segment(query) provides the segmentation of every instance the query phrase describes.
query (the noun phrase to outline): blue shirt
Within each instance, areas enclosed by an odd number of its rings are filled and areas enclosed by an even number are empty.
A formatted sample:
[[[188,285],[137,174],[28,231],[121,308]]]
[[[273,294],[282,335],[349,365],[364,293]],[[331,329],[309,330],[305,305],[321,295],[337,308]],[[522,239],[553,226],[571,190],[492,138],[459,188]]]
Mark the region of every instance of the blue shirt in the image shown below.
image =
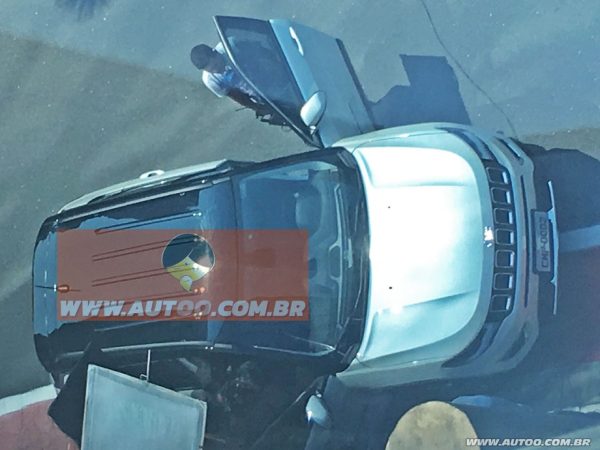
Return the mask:
[[[207,88],[213,92],[216,96],[221,97],[226,96],[233,88],[243,92],[252,97],[257,97],[253,90],[243,79],[239,74],[231,65],[227,64],[224,71],[221,73],[214,73],[203,71],[202,75],[202,79]],[[219,43],[213,49],[225,57],[227,59],[223,45]]]

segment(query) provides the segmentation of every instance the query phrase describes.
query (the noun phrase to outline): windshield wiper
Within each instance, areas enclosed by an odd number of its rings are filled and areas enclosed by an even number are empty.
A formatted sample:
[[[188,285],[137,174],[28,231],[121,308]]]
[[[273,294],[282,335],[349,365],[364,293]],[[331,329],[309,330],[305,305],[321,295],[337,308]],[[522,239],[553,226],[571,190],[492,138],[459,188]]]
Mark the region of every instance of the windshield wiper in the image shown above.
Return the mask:
[[[326,344],[316,341],[304,338],[280,331],[278,333],[294,340],[312,345],[313,345],[319,350],[316,352],[312,352],[309,350],[305,351],[301,350],[288,349],[275,347],[270,347],[262,345],[252,345],[252,348],[259,350],[264,350],[275,351],[283,353],[305,354],[312,353],[318,353],[325,352],[330,353],[336,351],[336,349],[334,346]]]
[[[369,275],[367,261],[368,263],[368,254],[363,250],[360,255],[358,265],[354,267],[353,274],[346,278],[357,279],[358,286],[356,290],[356,296],[354,304],[345,321],[342,327],[336,347],[339,351],[341,346],[352,348],[353,342],[346,346],[343,345],[352,333],[360,333],[363,324],[365,319],[363,311],[366,305],[366,298],[368,286]],[[357,269],[358,271],[358,277],[355,276]],[[358,340],[361,340],[359,335]],[[358,252],[360,250],[354,250]]]
[[[332,351],[336,350],[334,346],[316,341],[310,339],[297,336],[288,333],[282,332],[280,333],[294,340],[312,345],[326,351]]]

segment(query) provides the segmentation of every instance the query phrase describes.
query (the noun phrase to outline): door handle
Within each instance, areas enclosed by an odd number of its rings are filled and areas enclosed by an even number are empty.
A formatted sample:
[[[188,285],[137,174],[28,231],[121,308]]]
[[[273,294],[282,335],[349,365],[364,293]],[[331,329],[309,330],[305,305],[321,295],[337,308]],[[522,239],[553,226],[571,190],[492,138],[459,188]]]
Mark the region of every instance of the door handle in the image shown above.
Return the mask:
[[[294,42],[297,48],[299,53],[303,56],[304,56],[304,50],[302,45],[293,27],[289,26],[289,33],[291,38]]]

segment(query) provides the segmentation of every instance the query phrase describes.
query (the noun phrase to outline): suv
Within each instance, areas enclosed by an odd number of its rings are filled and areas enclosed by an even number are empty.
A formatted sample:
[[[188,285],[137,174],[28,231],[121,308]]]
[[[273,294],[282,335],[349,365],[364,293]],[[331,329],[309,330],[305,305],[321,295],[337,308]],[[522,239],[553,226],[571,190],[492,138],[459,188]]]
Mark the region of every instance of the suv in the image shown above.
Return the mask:
[[[57,317],[57,232],[66,229],[177,229],[194,227],[199,232],[217,229],[305,229],[308,237],[308,285],[310,316],[305,322],[226,323],[227,333],[210,333],[204,322],[148,323],[119,326],[100,346],[122,366],[144,362],[148,349],[157,349],[152,357],[171,361],[197,354],[246,355],[293,360],[323,373],[336,373],[341,381],[351,386],[382,387],[429,380],[488,375],[513,368],[524,358],[537,338],[540,310],[555,308],[558,246],[552,184],[536,181],[533,163],[517,142],[507,137],[452,123],[429,123],[375,131],[363,95],[341,42],[307,27],[288,21],[216,17],[217,30],[231,63],[262,97],[262,101],[306,142],[322,149],[261,163],[218,161],[138,179],[85,195],[43,222],[34,253],[34,330],[38,357],[59,383],[81,356],[90,340],[110,324],[90,321],[61,322]],[[270,50],[276,70],[261,73],[234,45],[241,40],[253,40]],[[175,387],[183,388],[190,384],[182,376]]]

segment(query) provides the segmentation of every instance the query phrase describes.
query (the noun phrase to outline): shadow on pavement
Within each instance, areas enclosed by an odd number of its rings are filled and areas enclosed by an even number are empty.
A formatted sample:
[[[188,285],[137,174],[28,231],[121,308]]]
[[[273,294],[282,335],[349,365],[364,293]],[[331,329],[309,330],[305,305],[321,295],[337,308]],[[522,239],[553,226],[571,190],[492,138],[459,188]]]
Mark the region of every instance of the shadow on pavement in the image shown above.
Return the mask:
[[[522,366],[515,371],[516,382],[506,388],[504,395],[513,399],[549,409],[572,407],[600,402],[600,330],[598,323],[600,316],[600,246],[579,251],[560,254],[558,264],[558,291],[557,312],[555,316],[548,315],[540,319],[540,335],[532,351]],[[600,161],[577,150],[557,149],[546,151],[534,150],[533,157],[538,173],[543,179],[552,181],[555,193],[560,250],[560,234],[600,224]]]
[[[470,124],[471,122],[459,90],[459,86],[455,73],[445,57],[439,56],[427,56],[405,55],[401,54],[400,57],[410,82],[409,86],[396,85],[391,88],[385,96],[370,105],[373,118],[377,128],[385,128],[423,122],[445,121],[464,124]]]
[[[539,355],[536,355],[552,367],[568,364],[577,364],[583,361],[600,359],[600,329],[597,324],[600,317],[600,278],[597,273],[600,266],[600,247],[595,246],[579,251],[560,254],[558,268],[558,299],[556,316],[540,321]],[[560,247],[562,233],[574,230],[588,228],[600,224],[600,161],[577,150],[561,149],[553,149],[546,152],[540,152],[533,157],[536,169],[544,180],[551,180],[554,187]]]

